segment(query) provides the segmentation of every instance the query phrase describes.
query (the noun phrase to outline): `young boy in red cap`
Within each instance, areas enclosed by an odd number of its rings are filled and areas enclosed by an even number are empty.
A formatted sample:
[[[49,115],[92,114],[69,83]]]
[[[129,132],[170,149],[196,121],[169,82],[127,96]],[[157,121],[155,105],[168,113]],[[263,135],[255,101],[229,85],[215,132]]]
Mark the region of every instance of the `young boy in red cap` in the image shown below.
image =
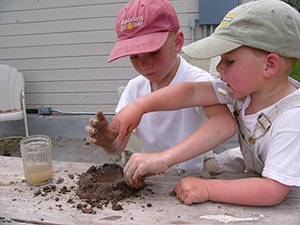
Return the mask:
[[[122,94],[115,112],[120,111],[123,107],[140,97],[156,91],[166,86],[185,81],[205,81],[214,79],[206,71],[188,64],[183,58],[178,55],[183,45],[184,39],[175,10],[167,0],[132,0],[125,6],[119,14],[116,25],[116,31],[118,39],[108,59],[108,63],[122,57],[129,56],[132,64],[135,69],[140,75],[130,81]],[[217,105],[219,106],[201,107],[193,107],[181,110],[152,113],[145,115],[135,132],[140,136],[141,140],[143,153],[136,153],[140,160],[143,161],[145,167],[154,166],[151,160],[160,159],[160,153],[179,142],[194,132],[200,132],[210,127],[217,129],[206,135],[214,138],[216,144],[212,145],[210,141],[203,137],[203,144],[198,148],[211,155],[209,151],[233,135],[236,129],[234,122],[230,113],[226,106]],[[101,146],[107,152],[113,154],[120,154],[125,148],[128,142],[130,132],[121,146],[116,142],[117,134],[112,131],[109,123],[102,112],[98,112],[95,118],[90,118],[90,125],[86,127],[86,131],[89,135],[86,141]],[[204,155],[200,155],[188,161],[175,166],[179,169],[192,169],[203,170]],[[191,150],[187,147],[186,151]]]

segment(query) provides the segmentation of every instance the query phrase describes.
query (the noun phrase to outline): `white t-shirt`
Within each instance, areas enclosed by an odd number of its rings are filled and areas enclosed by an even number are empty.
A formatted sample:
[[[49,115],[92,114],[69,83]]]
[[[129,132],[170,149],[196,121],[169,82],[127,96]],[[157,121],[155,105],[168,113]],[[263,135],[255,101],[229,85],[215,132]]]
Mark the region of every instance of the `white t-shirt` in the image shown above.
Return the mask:
[[[274,120],[270,129],[264,136],[256,140],[258,152],[258,154],[264,165],[262,176],[275,180],[283,184],[293,186],[300,186],[300,111],[300,107],[296,107],[285,111],[282,113]],[[216,91],[218,86],[223,86],[217,84],[223,81],[214,81],[213,84],[219,100],[223,104],[230,104],[232,105],[236,104],[242,109],[240,113],[249,131],[256,137],[260,137],[262,131],[258,130],[255,131],[255,126],[258,117],[262,112],[266,115],[275,107],[277,103],[274,104],[254,114],[249,115],[245,115],[245,112],[251,101],[251,97],[247,96],[243,101],[234,100],[230,95],[224,96],[220,94]],[[298,89],[288,96],[297,95],[300,95],[300,90]],[[290,79],[291,82],[298,88],[300,87],[295,81]],[[286,97],[280,100],[281,101],[288,97],[287,95]]]
[[[175,145],[200,127],[207,119],[201,107],[193,107],[174,111],[154,112],[143,115],[142,119],[137,129],[137,132],[141,139],[142,147],[144,152],[161,152]],[[150,81],[140,74],[139,76],[129,81],[121,97],[115,112],[120,111],[125,106],[139,97],[151,93]],[[207,72],[186,62],[183,58],[181,58],[179,67],[176,74],[170,84],[171,85],[179,82],[190,81],[188,82],[197,81],[202,81],[213,80],[214,78]],[[192,159],[174,166],[176,169],[193,169],[202,170],[203,166],[204,156],[200,155]],[[213,153],[210,151],[204,154],[207,157]]]

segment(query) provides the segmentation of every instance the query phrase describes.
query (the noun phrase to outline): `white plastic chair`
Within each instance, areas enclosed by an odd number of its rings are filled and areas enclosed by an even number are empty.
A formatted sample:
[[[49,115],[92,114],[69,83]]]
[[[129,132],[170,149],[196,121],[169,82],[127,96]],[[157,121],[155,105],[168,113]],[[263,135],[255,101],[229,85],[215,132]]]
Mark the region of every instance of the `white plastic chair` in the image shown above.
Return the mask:
[[[27,137],[29,134],[28,129],[26,109],[25,100],[25,82],[22,74],[18,70],[7,65],[0,64],[0,117],[0,121],[11,121],[24,119],[25,133]]]

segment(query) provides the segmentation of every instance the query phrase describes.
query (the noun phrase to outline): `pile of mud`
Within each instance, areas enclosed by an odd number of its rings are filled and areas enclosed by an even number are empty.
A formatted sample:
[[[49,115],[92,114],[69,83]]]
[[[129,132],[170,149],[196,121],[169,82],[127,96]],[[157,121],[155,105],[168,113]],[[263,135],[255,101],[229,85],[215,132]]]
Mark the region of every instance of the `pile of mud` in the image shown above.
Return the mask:
[[[77,196],[81,199],[90,204],[102,202],[105,200],[111,202],[117,202],[123,199],[125,199],[136,194],[139,189],[133,189],[127,185],[124,179],[123,172],[123,168],[117,164],[104,164],[100,166],[91,166],[86,172],[82,173],[79,177],[78,184],[78,188],[76,192]]]

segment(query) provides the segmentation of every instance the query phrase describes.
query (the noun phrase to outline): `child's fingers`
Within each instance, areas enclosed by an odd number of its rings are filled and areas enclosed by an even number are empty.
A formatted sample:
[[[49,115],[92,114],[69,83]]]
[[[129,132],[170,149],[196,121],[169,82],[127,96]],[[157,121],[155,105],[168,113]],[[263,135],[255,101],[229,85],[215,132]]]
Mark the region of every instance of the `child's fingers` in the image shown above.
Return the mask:
[[[98,111],[95,116],[96,117],[91,117],[89,120],[89,124],[94,127],[97,127],[101,125],[100,122],[100,121],[104,121],[105,119],[105,117],[102,111]]]
[[[97,139],[90,137],[86,137],[86,142],[88,143],[95,144],[97,141]]]
[[[94,117],[93,117],[89,119],[89,123],[91,127],[92,125],[94,128],[97,124],[97,120],[99,120]]]
[[[130,162],[130,160],[129,160],[124,168],[124,178],[127,184],[132,187],[133,186],[133,182],[132,177],[134,172],[134,168],[132,168],[132,166]]]
[[[97,129],[94,128],[89,126],[87,126],[86,125],[85,130],[89,135],[95,135],[93,134],[97,133]]]
[[[142,177],[136,173],[138,172],[136,171],[132,178],[133,186],[137,188],[142,186]]]
[[[105,117],[102,111],[97,111],[96,116],[98,120],[103,120]]]

